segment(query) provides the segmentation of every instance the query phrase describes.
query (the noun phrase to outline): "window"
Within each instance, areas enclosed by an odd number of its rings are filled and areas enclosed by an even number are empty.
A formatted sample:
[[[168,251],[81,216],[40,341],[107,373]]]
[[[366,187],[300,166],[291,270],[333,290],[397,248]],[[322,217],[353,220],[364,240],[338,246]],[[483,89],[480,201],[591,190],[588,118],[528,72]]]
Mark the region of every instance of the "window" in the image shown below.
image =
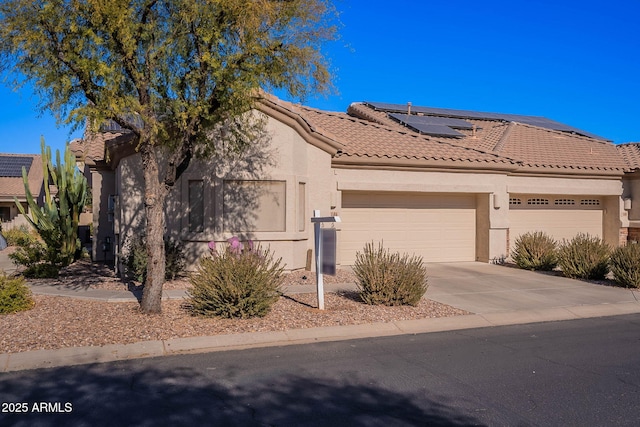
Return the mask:
[[[286,231],[286,181],[280,181],[228,180],[223,183],[223,199],[224,231],[231,232],[261,231],[265,232]]]
[[[0,207],[0,220],[3,221],[9,221],[10,219],[10,208],[8,207]]]
[[[189,228],[189,232],[202,232],[204,228],[204,182],[201,180],[188,180],[188,190],[189,210],[188,214]]]
[[[301,182],[298,185],[298,232],[305,232],[305,226],[307,221],[306,214],[306,184]]]

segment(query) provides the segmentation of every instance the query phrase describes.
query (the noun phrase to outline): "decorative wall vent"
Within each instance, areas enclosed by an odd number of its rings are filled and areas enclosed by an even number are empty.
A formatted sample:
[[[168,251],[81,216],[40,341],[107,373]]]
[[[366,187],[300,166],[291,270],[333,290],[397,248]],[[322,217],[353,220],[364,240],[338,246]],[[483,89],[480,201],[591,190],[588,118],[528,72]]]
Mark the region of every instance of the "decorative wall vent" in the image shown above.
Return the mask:
[[[580,203],[580,205],[587,206],[599,206],[600,204],[600,200],[596,199],[582,199]]]
[[[527,199],[527,205],[549,205],[549,201],[548,199],[538,198]]]
[[[519,198],[510,198],[509,200],[509,204],[512,205],[521,205],[522,203],[521,199]]]
[[[575,205],[575,200],[573,199],[555,199],[554,201],[554,205]]]

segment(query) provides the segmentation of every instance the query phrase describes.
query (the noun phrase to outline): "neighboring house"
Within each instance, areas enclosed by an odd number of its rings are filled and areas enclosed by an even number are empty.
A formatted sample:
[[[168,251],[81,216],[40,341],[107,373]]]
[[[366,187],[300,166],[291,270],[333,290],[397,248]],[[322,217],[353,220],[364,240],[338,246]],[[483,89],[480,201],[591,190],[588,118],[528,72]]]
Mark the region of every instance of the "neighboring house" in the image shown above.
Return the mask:
[[[616,146],[619,152],[628,164],[629,170],[625,175],[623,182],[623,186],[624,190],[622,195],[626,217],[623,218],[623,232],[626,228],[629,241],[640,242],[640,143],[629,143],[621,144]]]
[[[167,234],[184,242],[191,266],[207,249],[208,241],[224,241],[235,234],[271,246],[291,270],[304,267],[313,244],[312,211],[319,208],[322,215],[341,215],[338,231],[338,264],[351,265],[366,242],[381,241],[390,249],[422,255],[426,262],[474,261],[495,262],[507,257],[515,239],[524,232],[542,230],[558,239],[569,238],[582,231],[598,236],[614,246],[626,240],[629,223],[623,193],[623,177],[629,166],[614,144],[602,138],[541,117],[461,111],[367,102],[352,104],[346,113],[326,112],[289,103],[267,96],[257,106],[258,114],[267,118],[265,135],[244,158],[219,158],[193,162],[169,197],[166,210]],[[130,135],[115,126],[70,145],[84,165],[93,193],[94,225],[94,259],[113,260],[129,236],[140,233],[143,221],[141,161],[129,142]]]
[[[29,207],[27,202],[22,174],[23,167],[26,169],[29,183],[29,188],[38,205],[42,205],[44,199],[43,176],[42,160],[40,155],[24,154],[0,154],[0,217],[2,221],[2,229],[7,230],[24,224],[28,225],[27,221],[20,213],[15,203],[15,197],[21,203],[27,213],[29,213]]]

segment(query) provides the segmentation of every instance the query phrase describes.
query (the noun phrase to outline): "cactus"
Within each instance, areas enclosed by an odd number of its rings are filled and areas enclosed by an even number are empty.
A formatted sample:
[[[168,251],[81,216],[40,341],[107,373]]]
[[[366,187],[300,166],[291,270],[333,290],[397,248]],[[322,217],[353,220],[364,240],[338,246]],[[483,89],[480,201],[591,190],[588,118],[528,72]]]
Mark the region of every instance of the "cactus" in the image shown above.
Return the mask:
[[[46,243],[52,257],[62,266],[69,265],[76,257],[80,244],[77,233],[80,213],[84,207],[87,196],[87,180],[78,170],[75,163],[75,158],[66,146],[63,164],[60,160],[60,152],[56,149],[56,166],[52,164],[50,147],[45,147],[44,139],[41,139],[43,178],[45,197],[43,206],[39,207],[30,191],[27,173],[24,167],[22,171],[26,197],[31,213],[31,217],[27,215],[22,205],[15,199],[18,208]],[[57,189],[57,194],[52,196],[49,187],[52,183]]]

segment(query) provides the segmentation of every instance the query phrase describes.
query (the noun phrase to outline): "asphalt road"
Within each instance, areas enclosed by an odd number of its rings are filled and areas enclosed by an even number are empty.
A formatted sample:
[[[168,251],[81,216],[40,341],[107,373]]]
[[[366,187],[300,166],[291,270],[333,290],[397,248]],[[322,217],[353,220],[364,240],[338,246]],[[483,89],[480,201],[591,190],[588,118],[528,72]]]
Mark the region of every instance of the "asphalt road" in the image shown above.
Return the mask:
[[[460,331],[179,356],[0,374],[0,426],[117,425],[140,426],[179,425],[300,426],[394,426],[398,425],[443,426],[487,425],[496,426],[605,426],[640,425],[640,315],[636,315],[466,330]]]

